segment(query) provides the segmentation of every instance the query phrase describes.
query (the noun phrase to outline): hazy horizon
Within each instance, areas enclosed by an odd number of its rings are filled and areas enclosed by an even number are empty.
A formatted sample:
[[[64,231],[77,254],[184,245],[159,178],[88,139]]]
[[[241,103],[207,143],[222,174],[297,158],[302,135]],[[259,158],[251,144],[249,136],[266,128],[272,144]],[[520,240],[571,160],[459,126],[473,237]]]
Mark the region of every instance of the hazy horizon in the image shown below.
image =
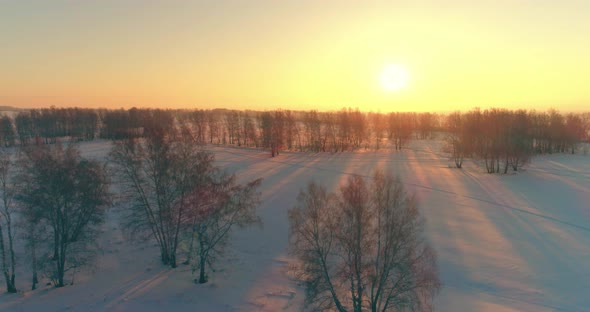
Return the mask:
[[[532,112],[546,112],[553,110],[565,114],[571,113],[578,114],[586,114],[590,113],[590,109],[585,108],[581,108],[570,110],[565,110],[558,107],[550,107],[539,109],[537,108],[507,107],[492,106],[486,107],[475,106],[470,108],[460,109],[455,109],[425,110],[421,111],[411,110],[390,110],[386,111],[379,109],[371,109],[369,110],[358,107],[347,107],[323,109],[318,109],[314,108],[304,109],[276,107],[271,107],[258,109],[227,107],[199,107],[201,106],[174,107],[167,105],[156,106],[124,105],[117,107],[73,105],[54,105],[34,106],[22,107],[10,105],[5,105],[0,102],[0,112],[5,111],[16,111],[34,109],[42,109],[54,107],[59,108],[105,109],[114,110],[122,109],[127,110],[134,108],[139,109],[190,110],[210,110],[243,111],[263,112],[281,110],[287,110],[297,112],[313,111],[324,112],[337,112],[343,109],[358,109],[363,113],[381,113],[383,114],[401,112],[399,113],[430,113],[446,115],[456,112],[461,112],[465,113],[477,109],[485,110],[488,109],[505,109],[510,111],[523,109]]]
[[[349,1],[286,1],[278,2],[256,1],[241,2],[223,1],[50,1],[3,1],[0,5],[0,36],[4,39],[0,53],[0,104],[24,108],[55,106],[59,107],[154,108],[217,108],[266,110],[278,108],[300,110],[316,109],[326,111],[349,107],[370,111],[422,111],[444,112],[494,107],[583,112],[590,102],[590,93],[585,76],[590,70],[590,45],[586,44],[590,31],[590,1],[553,2],[535,1],[476,3],[469,1],[449,1],[443,6],[438,1],[361,3]],[[389,64],[400,64],[408,76],[395,91],[385,90],[379,76]]]

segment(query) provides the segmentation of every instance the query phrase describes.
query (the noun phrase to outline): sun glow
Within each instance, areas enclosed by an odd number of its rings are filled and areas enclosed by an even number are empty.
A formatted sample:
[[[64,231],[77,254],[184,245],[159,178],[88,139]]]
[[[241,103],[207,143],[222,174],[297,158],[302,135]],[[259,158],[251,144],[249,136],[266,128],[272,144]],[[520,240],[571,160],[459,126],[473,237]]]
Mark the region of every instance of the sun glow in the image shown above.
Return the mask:
[[[409,75],[407,70],[404,66],[397,64],[390,64],[384,68],[380,76],[380,82],[383,89],[389,92],[397,92],[407,87],[409,80]]]

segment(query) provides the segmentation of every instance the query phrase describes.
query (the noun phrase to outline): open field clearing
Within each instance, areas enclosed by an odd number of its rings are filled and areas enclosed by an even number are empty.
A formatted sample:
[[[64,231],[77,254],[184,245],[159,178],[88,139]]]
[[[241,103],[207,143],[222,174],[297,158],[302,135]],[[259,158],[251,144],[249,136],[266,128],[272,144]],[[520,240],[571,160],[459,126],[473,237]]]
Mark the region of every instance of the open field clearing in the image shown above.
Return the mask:
[[[438,254],[439,269],[443,287],[435,303],[437,311],[590,311],[590,173],[590,156],[561,154],[535,157],[531,163],[518,173],[504,175],[490,174],[473,162],[467,160],[463,169],[456,169],[440,149],[440,141],[412,141],[403,151],[386,150],[319,154],[284,152],[272,159],[267,151],[210,146],[205,147],[215,154],[217,164],[237,173],[240,179],[264,178],[262,185],[262,203],[258,210],[264,227],[235,231],[227,260],[217,264],[208,284],[194,285],[189,266],[182,265],[173,270],[160,265],[157,245],[133,242],[122,236],[118,219],[120,203],[111,208],[100,239],[101,252],[92,270],[77,273],[74,285],[58,289],[42,284],[39,290],[0,295],[0,311],[290,311],[301,311],[304,292],[292,278],[291,265],[294,261],[287,253],[289,224],[286,211],[294,205],[298,191],[312,179],[334,190],[350,173],[369,177],[376,168],[391,170],[401,177],[408,190],[415,193],[427,222],[427,235]],[[83,157],[105,159],[110,147],[108,141],[97,141],[80,145]],[[21,265],[17,273],[17,285],[21,290],[30,288],[28,269]]]

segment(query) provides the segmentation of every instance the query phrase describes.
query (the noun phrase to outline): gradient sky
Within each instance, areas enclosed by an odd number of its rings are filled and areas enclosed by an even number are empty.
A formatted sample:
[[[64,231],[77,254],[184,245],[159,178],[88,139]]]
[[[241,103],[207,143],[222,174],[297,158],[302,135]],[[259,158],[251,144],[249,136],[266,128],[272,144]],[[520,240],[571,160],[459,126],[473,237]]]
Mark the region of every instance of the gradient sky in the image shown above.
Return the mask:
[[[57,1],[0,0],[0,104],[23,107],[64,106],[99,107],[179,107],[257,109],[314,109],[327,110],[356,107],[369,111],[445,111],[492,107],[579,110],[590,109],[590,1],[517,1],[253,1],[163,1],[99,0]],[[409,70],[409,87],[398,92],[385,92],[379,82],[379,74],[389,64],[401,64]]]

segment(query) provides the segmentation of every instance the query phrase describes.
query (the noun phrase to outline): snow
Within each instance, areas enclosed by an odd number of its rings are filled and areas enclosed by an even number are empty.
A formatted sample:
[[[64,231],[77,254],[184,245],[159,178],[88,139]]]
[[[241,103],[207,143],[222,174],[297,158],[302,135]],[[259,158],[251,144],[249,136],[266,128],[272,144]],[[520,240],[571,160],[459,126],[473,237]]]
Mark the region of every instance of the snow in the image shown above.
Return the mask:
[[[291,268],[294,260],[287,254],[288,236],[287,210],[294,205],[298,191],[312,179],[334,190],[351,173],[370,176],[375,168],[391,170],[402,178],[409,190],[416,193],[427,221],[427,236],[438,253],[439,267],[443,288],[435,302],[437,311],[590,311],[590,228],[590,155],[550,155],[537,157],[521,172],[505,175],[488,175],[472,161],[466,161],[463,169],[455,169],[440,150],[438,141],[416,141],[400,152],[389,150],[312,154],[283,151],[278,157],[270,158],[268,152],[258,150],[211,146],[206,148],[215,154],[219,165],[238,173],[242,180],[264,177],[261,188],[263,201],[258,211],[264,223],[263,227],[235,231],[226,260],[219,262],[208,284],[194,285],[189,266],[182,265],[172,271],[159,263],[157,246],[151,243],[129,242],[120,232],[117,206],[110,209],[101,239],[102,251],[91,271],[79,272],[74,285],[58,289],[42,284],[39,290],[30,291],[28,269],[24,266],[19,267],[17,286],[23,291],[16,295],[0,294],[0,311],[196,311],[300,311],[303,303],[303,291],[292,278]],[[82,155],[104,160],[111,145],[105,140],[81,144]]]

